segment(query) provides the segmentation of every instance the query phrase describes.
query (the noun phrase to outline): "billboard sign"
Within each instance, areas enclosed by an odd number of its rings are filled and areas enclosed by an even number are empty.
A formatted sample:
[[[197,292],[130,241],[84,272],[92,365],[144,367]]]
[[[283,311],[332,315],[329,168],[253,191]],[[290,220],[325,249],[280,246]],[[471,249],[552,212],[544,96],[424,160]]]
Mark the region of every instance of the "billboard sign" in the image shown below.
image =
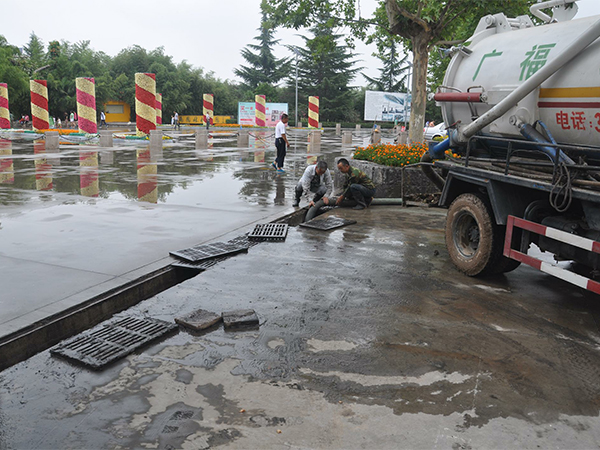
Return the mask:
[[[284,113],[288,113],[288,103],[266,103],[266,127],[274,127],[280,119],[281,115]],[[238,122],[242,125],[255,125],[255,102],[238,102]]]
[[[409,120],[411,103],[409,94],[405,93],[391,93],[379,91],[366,91],[365,96],[365,103],[364,120],[371,121],[396,121],[401,122]]]

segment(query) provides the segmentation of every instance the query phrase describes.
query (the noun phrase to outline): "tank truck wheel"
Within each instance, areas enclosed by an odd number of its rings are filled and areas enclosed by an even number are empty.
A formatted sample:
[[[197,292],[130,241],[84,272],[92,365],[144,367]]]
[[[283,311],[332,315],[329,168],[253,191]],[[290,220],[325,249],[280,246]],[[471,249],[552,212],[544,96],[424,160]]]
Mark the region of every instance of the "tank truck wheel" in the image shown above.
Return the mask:
[[[469,276],[476,276],[484,273],[492,261],[494,255],[495,243],[498,234],[494,233],[495,224],[493,220],[491,210],[487,203],[479,194],[466,193],[456,198],[450,206],[447,214],[445,235],[446,245],[451,259],[458,270]]]
[[[495,232],[495,245],[494,252],[492,256],[490,264],[486,270],[485,274],[499,274],[511,272],[520,266],[521,262],[505,257],[503,254],[506,231],[506,226],[495,225],[494,234]],[[515,233],[513,236],[513,248],[518,248],[521,242],[520,233]]]

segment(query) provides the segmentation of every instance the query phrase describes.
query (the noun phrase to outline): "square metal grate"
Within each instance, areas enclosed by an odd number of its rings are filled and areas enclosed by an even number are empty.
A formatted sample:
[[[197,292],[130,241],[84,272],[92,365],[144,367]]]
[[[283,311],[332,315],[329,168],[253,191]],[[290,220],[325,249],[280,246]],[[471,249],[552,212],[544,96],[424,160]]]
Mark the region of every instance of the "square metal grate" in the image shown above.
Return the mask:
[[[98,370],[111,363],[126,356],[146,344],[172,331],[177,329],[177,325],[159,320],[146,318],[142,319],[130,317],[105,325],[101,328],[94,331],[82,333],[50,350],[51,354],[61,356]]]
[[[326,231],[348,225],[358,223],[354,220],[346,219],[334,216],[328,216],[330,217],[320,219],[316,218],[304,223],[301,223],[300,226],[310,228]]]
[[[217,242],[219,243],[207,244],[201,245],[177,251],[170,252],[170,254],[189,262],[195,263],[206,260],[219,257],[248,251],[248,245]]]
[[[252,232],[248,235],[248,239],[253,240],[266,241],[264,240],[275,241],[282,241],[286,238],[288,230],[288,224],[274,223],[269,223],[265,224],[257,224]]]

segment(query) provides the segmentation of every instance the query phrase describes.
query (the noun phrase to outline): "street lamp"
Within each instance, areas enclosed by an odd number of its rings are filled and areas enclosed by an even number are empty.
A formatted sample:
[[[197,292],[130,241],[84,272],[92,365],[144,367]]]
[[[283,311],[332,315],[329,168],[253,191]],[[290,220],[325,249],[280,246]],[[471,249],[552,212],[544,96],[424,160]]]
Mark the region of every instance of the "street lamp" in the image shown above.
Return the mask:
[[[407,105],[409,100],[412,96],[409,88],[410,84],[410,79],[412,74],[412,70],[413,64],[409,62],[407,62],[408,66],[408,71],[406,87],[407,94],[404,103],[404,121],[405,131],[407,128]]]
[[[298,60],[299,52],[297,48],[295,47],[291,47],[293,52],[295,53],[296,65],[295,87],[295,125],[297,128],[298,124]]]

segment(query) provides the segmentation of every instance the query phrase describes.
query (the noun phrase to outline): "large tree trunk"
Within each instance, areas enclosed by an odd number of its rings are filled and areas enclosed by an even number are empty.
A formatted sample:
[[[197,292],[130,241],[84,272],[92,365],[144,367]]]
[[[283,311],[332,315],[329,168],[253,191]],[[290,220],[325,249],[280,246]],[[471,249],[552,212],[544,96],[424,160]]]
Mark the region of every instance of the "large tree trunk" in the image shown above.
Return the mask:
[[[412,99],[410,120],[409,139],[410,142],[423,142],[423,132],[426,108],[427,94],[427,74],[430,36],[425,32],[412,36],[413,52]]]

